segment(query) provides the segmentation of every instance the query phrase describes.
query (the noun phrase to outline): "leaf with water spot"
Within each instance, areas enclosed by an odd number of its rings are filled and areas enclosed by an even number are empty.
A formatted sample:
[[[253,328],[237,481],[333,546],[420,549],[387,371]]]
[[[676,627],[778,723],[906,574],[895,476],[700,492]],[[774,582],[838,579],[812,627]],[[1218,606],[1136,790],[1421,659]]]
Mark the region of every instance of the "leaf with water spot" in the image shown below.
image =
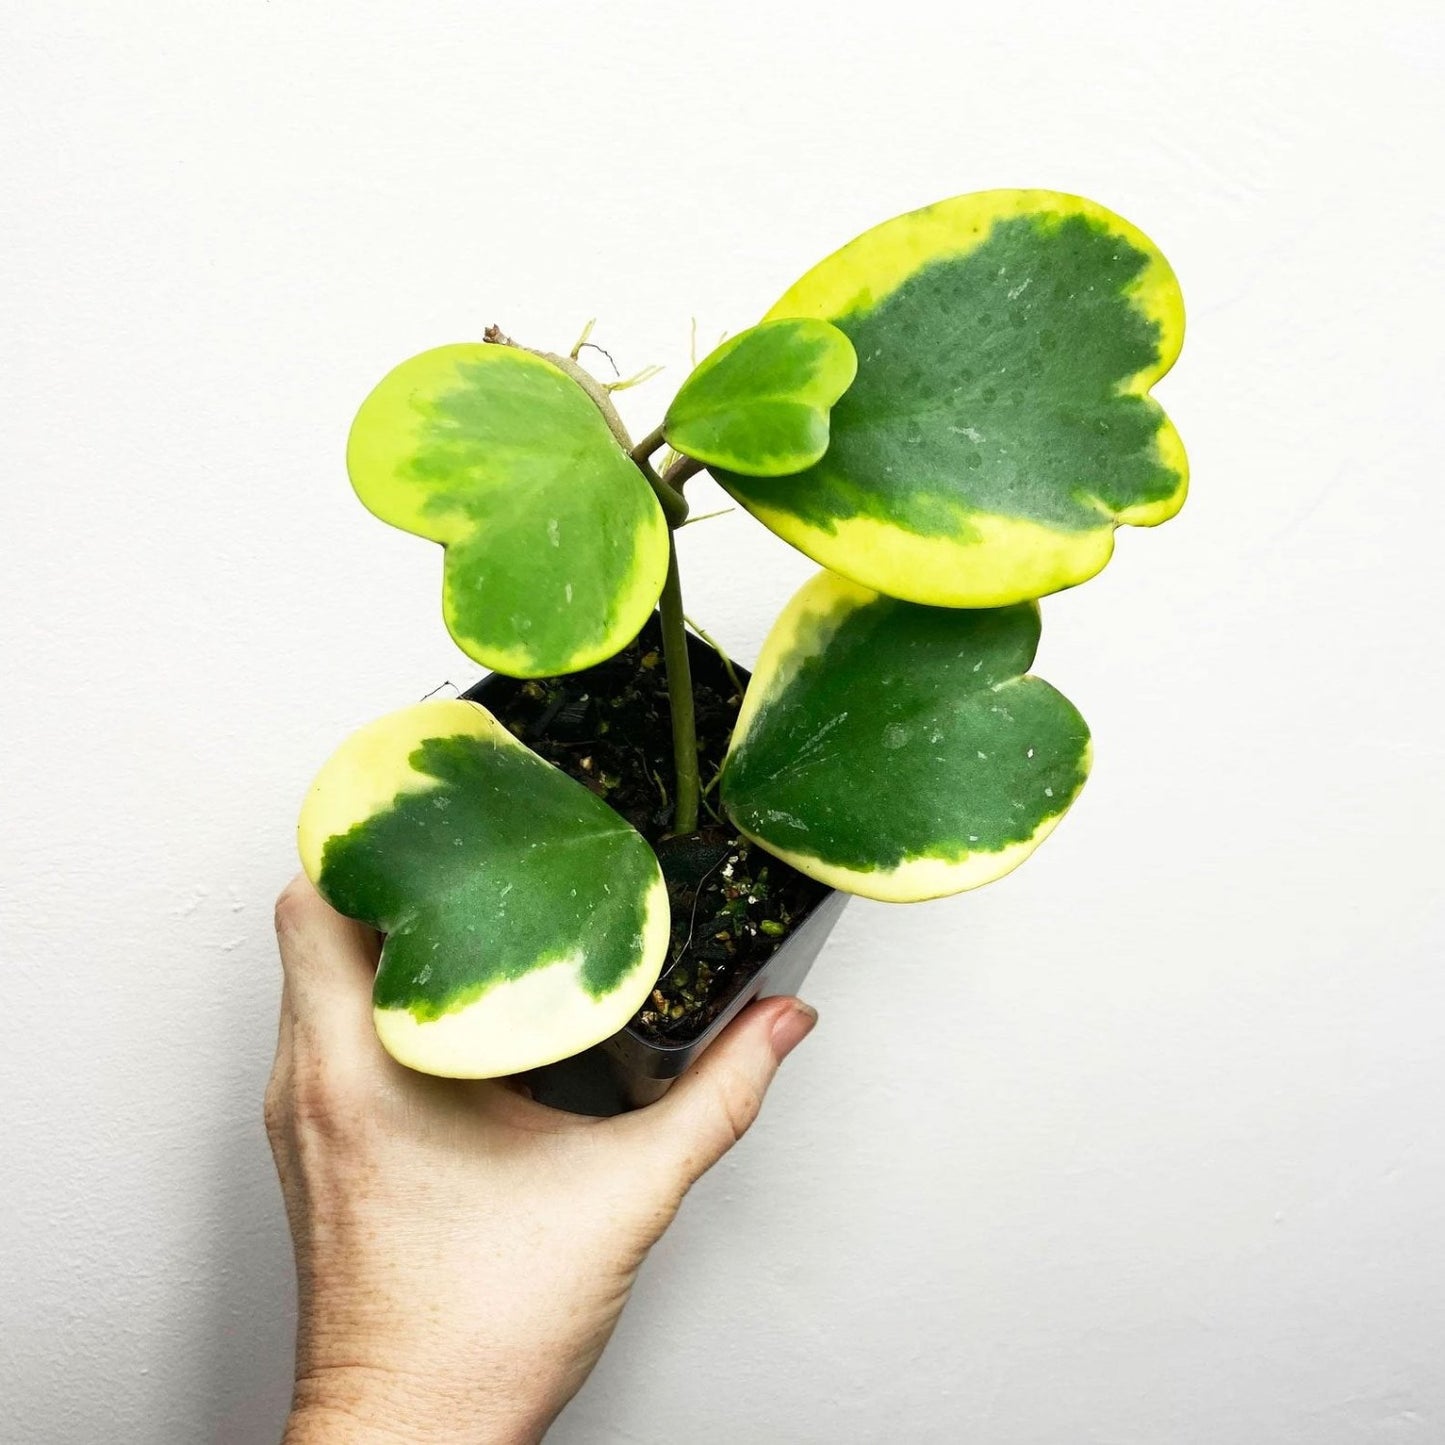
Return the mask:
[[[852,341],[858,374],[831,410],[829,445],[814,464],[792,475],[759,479],[719,464],[712,472],[727,490],[769,528],[823,565],[887,595],[946,607],[988,607],[1041,596],[1093,577],[1109,560],[1117,525],[1153,526],[1173,516],[1184,502],[1188,469],[1179,436],[1149,392],[1177,358],[1183,335],[1183,302],[1169,263],[1141,231],[1092,201],[1049,191],[1011,190],[963,195],[890,220],[857,238],[811,270],[775,304],[767,317],[828,320]]]
[[[956,610],[899,602],[825,571],[803,587],[774,624],[752,676],[720,782],[722,805],[741,831],[803,872],[831,886],[884,901],[911,901],[976,888],[1017,867],[1052,832],[1084,784],[1090,763],[1089,731],[1078,711],[1048,683],[1026,674],[1037,648],[1040,615],[1034,602],[994,609]]]

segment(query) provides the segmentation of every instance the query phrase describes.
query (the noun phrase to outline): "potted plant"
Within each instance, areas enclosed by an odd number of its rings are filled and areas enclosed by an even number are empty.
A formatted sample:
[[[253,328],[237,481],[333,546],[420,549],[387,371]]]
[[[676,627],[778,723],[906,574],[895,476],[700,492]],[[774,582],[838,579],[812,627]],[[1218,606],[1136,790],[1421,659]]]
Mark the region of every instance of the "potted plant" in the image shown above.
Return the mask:
[[[634,445],[601,386],[571,357],[533,352],[500,335],[428,351],[393,369],[362,404],[347,445],[353,488],[376,516],[444,546],[443,616],[459,647],[493,673],[466,697],[424,701],[361,728],[324,765],[303,806],[298,839],[304,869],[333,906],[385,933],[374,997],[378,1036],[403,1064],[442,1076],[493,1077],[603,1055],[622,1068],[632,1101],[649,1097],[760,987],[794,988],[848,894],[907,903],[978,887],[1018,867],[1062,819],[1089,774],[1090,731],[1066,697],[1029,672],[1040,633],[1039,598],[1085,582],[1108,562],[1117,525],[1155,526],[1183,505],[1188,471],[1178,435],[1148,390],[1172,365],[1183,337],[1182,299],[1169,265],[1143,233],[1104,208],[1070,194],[1021,189],[964,195],[900,216],[866,232],[815,266],[753,327],[719,345],[685,380],[657,429]],[[704,467],[754,518],[824,567],[782,610],[749,677],[687,627],[673,535],[689,519],[685,482]]]

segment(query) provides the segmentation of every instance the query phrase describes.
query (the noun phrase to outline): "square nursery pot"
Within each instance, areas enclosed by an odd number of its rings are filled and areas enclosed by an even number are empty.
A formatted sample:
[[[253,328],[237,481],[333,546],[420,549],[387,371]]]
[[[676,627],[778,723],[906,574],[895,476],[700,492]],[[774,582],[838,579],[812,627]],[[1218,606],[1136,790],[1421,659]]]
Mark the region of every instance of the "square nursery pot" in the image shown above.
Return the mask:
[[[652,1037],[636,1018],[618,1033],[578,1055],[527,1074],[534,1097],[545,1104],[584,1114],[613,1115],[656,1101],[747,1004],[757,998],[797,993],[847,902],[848,895],[813,884],[817,893],[810,903],[793,913],[793,927],[774,950],[750,971],[740,970],[712,1000],[717,1012],[695,1032],[662,1040]],[[525,683],[517,679],[493,673],[466,690],[461,696],[479,703],[504,720]],[[688,642],[695,684],[710,680],[725,694],[732,691],[724,666],[715,650],[689,633]],[[638,654],[660,647],[660,630],[655,616],[638,640]],[[687,960],[681,957],[668,960],[663,977]],[[768,858],[769,870],[791,870],[780,860]],[[735,666],[736,675],[745,686],[749,675],[747,670]]]

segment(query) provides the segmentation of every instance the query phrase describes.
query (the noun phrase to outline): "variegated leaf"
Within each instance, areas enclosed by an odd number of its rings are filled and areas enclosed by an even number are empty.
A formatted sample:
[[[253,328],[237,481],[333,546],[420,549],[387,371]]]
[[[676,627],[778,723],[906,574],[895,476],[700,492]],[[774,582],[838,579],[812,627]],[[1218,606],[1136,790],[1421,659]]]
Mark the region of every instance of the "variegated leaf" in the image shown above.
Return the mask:
[[[859,374],[831,412],[831,443],[816,464],[794,476],[759,478],[718,467],[714,473],[733,496],[776,533],[831,569],[890,596],[947,607],[986,607],[1032,598],[1080,583],[1106,565],[1118,524],[1152,526],[1173,516],[1185,500],[1187,465],[1178,435],[1149,392],[1180,352],[1183,305],[1173,273],[1155,246],[1133,226],[1089,200],[1053,192],[1022,190],[968,194],[892,219],[858,238],[808,272],[772,309],[768,318],[825,318],[849,336],[857,355]]]
[[[382,1045],[402,1063],[435,1075],[480,1078],[520,1072],[579,1052],[621,1029],[645,999],[660,971],[669,943],[669,907],[658,862],[645,840],[599,798],[527,749],[481,706],[460,699],[424,702],[383,717],[351,736],[322,768],[305,801],[298,831],[304,870],[332,906],[386,934],[374,990],[374,1018]]]
[[[667,569],[668,533],[661,506],[583,388],[550,362],[519,347],[478,343],[440,347],[412,358],[389,373],[364,402],[352,428],[346,459],[354,488],[368,508],[384,520],[445,546],[443,609],[447,626],[463,651],[490,668],[520,677],[575,672],[611,656],[636,635],[656,604]]]
[[[753,672],[720,783],[723,805],[741,831],[806,874],[839,889],[886,901],[910,901],[963,891],[990,882],[1017,867],[1053,830],[1084,784],[1090,763],[1089,729],[1072,704],[1045,681],[1026,675],[1039,640],[1039,609],[1031,602],[995,609],[945,609],[898,601],[825,571],[804,586],[778,618]]]

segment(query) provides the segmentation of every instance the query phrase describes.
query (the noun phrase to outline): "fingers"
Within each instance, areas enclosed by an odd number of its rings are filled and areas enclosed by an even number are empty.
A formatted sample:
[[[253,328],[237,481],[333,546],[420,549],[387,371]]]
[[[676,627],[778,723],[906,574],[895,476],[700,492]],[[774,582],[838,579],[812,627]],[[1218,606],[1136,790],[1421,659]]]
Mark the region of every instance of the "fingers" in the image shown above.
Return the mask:
[[[325,1050],[334,1060],[368,1057],[377,1050],[372,1023],[371,993],[379,947],[377,934],[331,909],[304,875],[298,875],[283,891],[276,903],[276,931],[284,976],[282,1033],[292,1028]]]
[[[668,1152],[687,1186],[691,1184],[740,1139],[756,1118],[765,1094],[782,1061],[812,1029],[818,1018],[813,1008],[795,998],[773,998],[753,1003],[740,1015],[659,1102],[629,1117],[629,1123],[649,1133],[658,1147]]]

